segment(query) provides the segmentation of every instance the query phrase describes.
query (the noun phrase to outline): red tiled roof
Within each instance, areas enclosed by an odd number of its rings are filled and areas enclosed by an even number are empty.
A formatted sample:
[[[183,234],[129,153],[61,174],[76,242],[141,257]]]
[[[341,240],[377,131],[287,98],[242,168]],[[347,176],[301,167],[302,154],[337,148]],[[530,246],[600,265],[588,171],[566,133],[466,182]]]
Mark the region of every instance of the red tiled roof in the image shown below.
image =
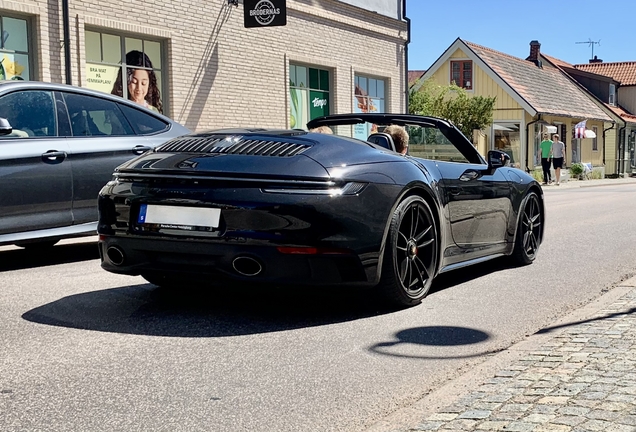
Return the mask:
[[[636,85],[636,61],[627,61],[625,62],[613,62],[607,63],[601,62],[597,63],[579,64],[574,65],[575,68],[584,71],[606,76],[611,77],[625,86],[629,86]]]
[[[531,106],[539,113],[578,118],[582,118],[611,121],[610,117],[597,105],[592,101],[587,93],[569,79],[565,73],[549,64],[544,63],[542,69],[529,61],[469,42],[464,41],[484,62]]]
[[[571,64],[561,60],[545,54],[541,53],[541,56],[544,57],[554,64],[559,67],[571,68],[575,68],[575,66]]]
[[[609,104],[605,103],[606,107],[612,111],[623,119],[631,123],[636,123],[636,115],[634,115],[624,110],[622,107],[618,106],[613,106]]]
[[[413,85],[416,81],[420,79],[426,72],[426,70],[411,70],[409,71],[408,72],[408,80],[409,86]]]

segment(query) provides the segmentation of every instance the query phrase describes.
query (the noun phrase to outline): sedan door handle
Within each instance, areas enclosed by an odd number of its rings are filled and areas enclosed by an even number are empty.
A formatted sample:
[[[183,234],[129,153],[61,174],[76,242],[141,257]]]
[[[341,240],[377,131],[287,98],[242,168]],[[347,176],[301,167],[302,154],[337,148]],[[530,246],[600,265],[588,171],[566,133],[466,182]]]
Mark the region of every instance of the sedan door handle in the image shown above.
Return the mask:
[[[151,149],[149,146],[137,145],[132,150],[133,153],[137,155],[140,155]]]
[[[49,150],[41,155],[43,161],[46,162],[56,162],[58,163],[63,161],[67,157],[67,153],[63,151],[51,150]]]

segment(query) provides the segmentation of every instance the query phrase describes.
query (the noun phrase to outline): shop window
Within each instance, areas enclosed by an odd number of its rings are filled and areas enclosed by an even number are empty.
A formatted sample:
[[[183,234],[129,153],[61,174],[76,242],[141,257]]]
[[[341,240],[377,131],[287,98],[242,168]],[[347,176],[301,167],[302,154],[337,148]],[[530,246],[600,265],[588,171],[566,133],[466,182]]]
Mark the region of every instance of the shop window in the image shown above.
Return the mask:
[[[161,113],[165,111],[165,100],[162,96],[165,71],[162,42],[101,32],[86,30],[85,35],[87,87],[107,93],[115,94],[134,101],[145,107]]]
[[[473,64],[471,60],[462,60],[460,61],[451,61],[450,64],[450,82],[454,84],[467,90],[473,90]]]
[[[290,128],[305,128],[308,121],[318,117],[330,114],[330,101],[331,75],[330,71],[301,65],[290,64],[289,74],[290,76]]]
[[[521,167],[521,144],[520,123],[512,123],[502,122],[502,123],[493,123],[493,131],[494,149],[507,153],[510,157],[510,165],[516,167]]]
[[[32,79],[30,72],[30,63],[31,61],[29,49],[29,23],[24,19],[0,16],[0,80],[28,80]]]
[[[354,83],[354,93],[353,102],[354,112],[359,113],[381,113],[385,112],[385,105],[387,81],[383,79],[361,75],[356,75]],[[377,126],[366,123],[355,125],[353,133],[355,138],[366,140],[370,134],[377,131]]]

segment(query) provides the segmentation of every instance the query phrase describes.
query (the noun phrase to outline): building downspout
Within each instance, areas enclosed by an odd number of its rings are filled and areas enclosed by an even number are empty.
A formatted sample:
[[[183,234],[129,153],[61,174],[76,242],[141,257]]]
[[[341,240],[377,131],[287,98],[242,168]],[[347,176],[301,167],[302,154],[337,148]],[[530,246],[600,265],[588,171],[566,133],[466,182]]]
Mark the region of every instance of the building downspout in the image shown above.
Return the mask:
[[[69,4],[68,0],[62,0],[63,26],[63,43],[64,47],[65,67],[65,72],[66,84],[72,85],[71,60],[71,52],[70,31]]]
[[[408,114],[409,112],[409,96],[410,92],[408,78],[408,48],[410,41],[411,24],[411,20],[406,15],[406,0],[402,0],[402,18],[406,21],[407,25],[407,39],[404,46],[404,54],[405,58],[404,62],[405,66],[404,76],[405,82],[405,113]]]
[[[612,126],[608,128],[603,130],[603,149],[602,160],[603,166],[605,166],[606,160],[606,132],[614,128],[616,123],[613,120],[612,125]]]
[[[529,163],[529,127],[530,125],[541,121],[541,114],[538,114],[538,116],[537,120],[534,120],[526,124],[526,172],[530,174]]]

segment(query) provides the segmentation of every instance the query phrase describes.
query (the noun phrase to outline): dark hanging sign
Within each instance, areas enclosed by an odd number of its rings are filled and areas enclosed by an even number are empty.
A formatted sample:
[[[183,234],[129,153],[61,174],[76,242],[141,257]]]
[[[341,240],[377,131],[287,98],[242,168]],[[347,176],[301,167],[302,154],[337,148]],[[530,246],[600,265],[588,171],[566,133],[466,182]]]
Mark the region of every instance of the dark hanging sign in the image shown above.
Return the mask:
[[[286,0],[244,0],[244,26],[247,28],[262,27],[285,26],[287,22],[286,17]]]

